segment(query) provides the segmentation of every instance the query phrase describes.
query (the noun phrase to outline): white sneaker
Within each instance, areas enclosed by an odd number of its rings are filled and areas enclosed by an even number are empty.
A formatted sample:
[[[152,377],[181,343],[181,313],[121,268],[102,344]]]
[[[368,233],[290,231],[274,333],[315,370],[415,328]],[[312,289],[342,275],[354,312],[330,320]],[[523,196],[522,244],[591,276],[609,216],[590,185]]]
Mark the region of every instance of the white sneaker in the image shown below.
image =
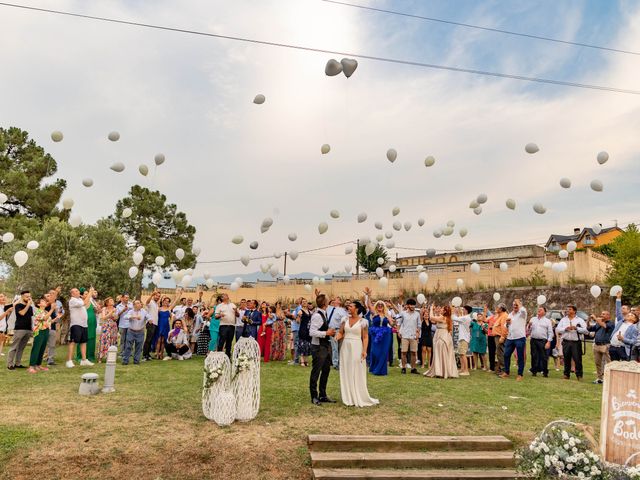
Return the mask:
[[[461,372],[460,371],[459,376],[470,376],[470,373],[468,372]]]
[[[95,364],[93,363],[87,359],[83,359],[85,360],[81,360],[80,365],[81,366],[92,366]]]
[[[180,361],[183,361],[184,359],[185,358],[181,355],[178,355],[178,358],[176,358]]]
[[[170,356],[165,356],[163,359],[163,361],[167,361],[172,360],[172,357]]]
[[[74,362],[71,360],[70,360],[66,362],[65,365],[67,368],[71,368],[75,367]]]

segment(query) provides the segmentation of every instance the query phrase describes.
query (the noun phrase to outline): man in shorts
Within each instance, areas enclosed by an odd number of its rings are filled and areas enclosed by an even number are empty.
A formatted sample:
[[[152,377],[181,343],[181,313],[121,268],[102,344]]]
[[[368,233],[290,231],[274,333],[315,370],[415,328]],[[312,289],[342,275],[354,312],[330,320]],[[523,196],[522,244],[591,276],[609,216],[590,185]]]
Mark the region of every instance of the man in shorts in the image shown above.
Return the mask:
[[[411,373],[415,375],[419,373],[416,367],[418,344],[418,339],[420,336],[421,325],[420,314],[416,309],[416,300],[410,297],[406,302],[405,307],[398,305],[399,310],[399,314],[395,317],[398,324],[398,335],[401,340],[402,374],[406,374],[407,354],[409,351],[411,355]]]
[[[470,340],[470,325],[472,320],[471,315],[473,310],[471,306],[465,305],[462,312],[458,309],[456,309],[456,313],[451,317],[453,322],[458,325],[458,352],[460,360],[461,370],[459,374],[461,376],[469,376],[469,369],[467,356]],[[463,311],[465,315],[460,315]]]
[[[76,344],[80,344],[80,350],[82,359],[80,363],[81,366],[91,366],[94,364],[87,359],[86,355],[88,336],[88,318],[87,309],[90,303],[95,290],[91,287],[84,295],[84,299],[81,295],[79,289],[73,288],[70,292],[71,297],[69,301],[70,331],[70,342],[68,346],[68,351],[66,367],[71,369],[75,366],[72,359],[76,348]]]

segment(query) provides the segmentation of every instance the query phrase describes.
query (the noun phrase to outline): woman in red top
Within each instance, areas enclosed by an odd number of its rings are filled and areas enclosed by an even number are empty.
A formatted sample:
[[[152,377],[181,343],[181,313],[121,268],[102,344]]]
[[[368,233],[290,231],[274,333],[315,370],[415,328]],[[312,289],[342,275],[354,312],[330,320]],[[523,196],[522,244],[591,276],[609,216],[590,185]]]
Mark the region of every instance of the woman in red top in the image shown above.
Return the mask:
[[[261,355],[264,359],[264,363],[269,362],[271,354],[271,347],[273,332],[273,324],[275,320],[275,307],[271,306],[267,306],[266,301],[261,304],[260,310],[262,314],[262,322],[258,331],[258,343]]]
[[[484,315],[487,321],[489,327],[488,329],[487,340],[489,356],[490,371],[495,371],[496,349],[497,336],[493,332],[493,326],[495,322],[496,318],[495,314],[487,317],[488,313],[488,308],[485,304],[484,311]]]

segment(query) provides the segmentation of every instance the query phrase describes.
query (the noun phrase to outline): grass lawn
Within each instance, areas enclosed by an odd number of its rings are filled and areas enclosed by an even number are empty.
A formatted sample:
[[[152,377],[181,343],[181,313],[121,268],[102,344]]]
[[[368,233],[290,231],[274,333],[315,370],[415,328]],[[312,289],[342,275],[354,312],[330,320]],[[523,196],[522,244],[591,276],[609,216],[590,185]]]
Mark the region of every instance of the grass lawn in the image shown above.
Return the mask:
[[[260,414],[249,424],[238,423],[224,429],[206,420],[201,411],[202,357],[186,361],[157,361],[117,368],[115,393],[83,398],[77,394],[81,374],[91,371],[99,373],[102,384],[104,366],[68,369],[63,366],[63,348],[59,347],[56,367],[45,373],[30,375],[24,370],[7,371],[3,362],[0,372],[0,478],[84,478],[186,479],[219,478],[236,479],[311,478],[305,435],[312,433],[349,434],[441,434],[480,435],[503,434],[520,445],[529,440],[549,421],[564,418],[590,424],[598,431],[600,410],[601,386],[591,384],[595,369],[590,352],[584,359],[585,381],[562,381],[561,373],[552,369],[549,379],[526,377],[525,381],[501,380],[486,372],[472,372],[470,377],[453,380],[426,379],[421,375],[403,375],[394,366],[387,377],[368,377],[370,393],[381,400],[381,406],[365,409],[348,408],[340,404],[316,407],[311,404],[308,394],[309,368],[289,366],[283,362],[269,363],[261,370],[262,394]],[[329,382],[329,395],[339,400],[339,372],[332,371]],[[23,363],[28,364],[28,350],[23,356]]]

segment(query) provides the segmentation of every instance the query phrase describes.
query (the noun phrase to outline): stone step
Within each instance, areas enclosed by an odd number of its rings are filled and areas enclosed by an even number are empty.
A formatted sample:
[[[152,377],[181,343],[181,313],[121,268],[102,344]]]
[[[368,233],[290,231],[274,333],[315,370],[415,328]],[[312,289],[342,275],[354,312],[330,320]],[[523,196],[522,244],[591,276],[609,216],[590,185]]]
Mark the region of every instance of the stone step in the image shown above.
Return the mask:
[[[516,479],[525,478],[524,476],[513,470],[506,469],[502,470],[426,470],[402,469],[376,470],[377,469],[313,469],[313,480],[448,480],[457,479],[480,480],[493,480]]]
[[[465,451],[413,452],[359,452],[343,451],[323,452],[311,451],[311,462],[313,468],[374,468],[382,469],[389,468],[447,468],[451,469],[470,468],[480,469],[497,468],[513,468],[515,464],[514,454],[510,451]]]
[[[394,451],[436,451],[449,450],[492,451],[509,450],[513,448],[512,442],[503,436],[385,436],[365,435],[361,436],[355,435],[308,435],[309,451],[379,451],[383,452]]]

